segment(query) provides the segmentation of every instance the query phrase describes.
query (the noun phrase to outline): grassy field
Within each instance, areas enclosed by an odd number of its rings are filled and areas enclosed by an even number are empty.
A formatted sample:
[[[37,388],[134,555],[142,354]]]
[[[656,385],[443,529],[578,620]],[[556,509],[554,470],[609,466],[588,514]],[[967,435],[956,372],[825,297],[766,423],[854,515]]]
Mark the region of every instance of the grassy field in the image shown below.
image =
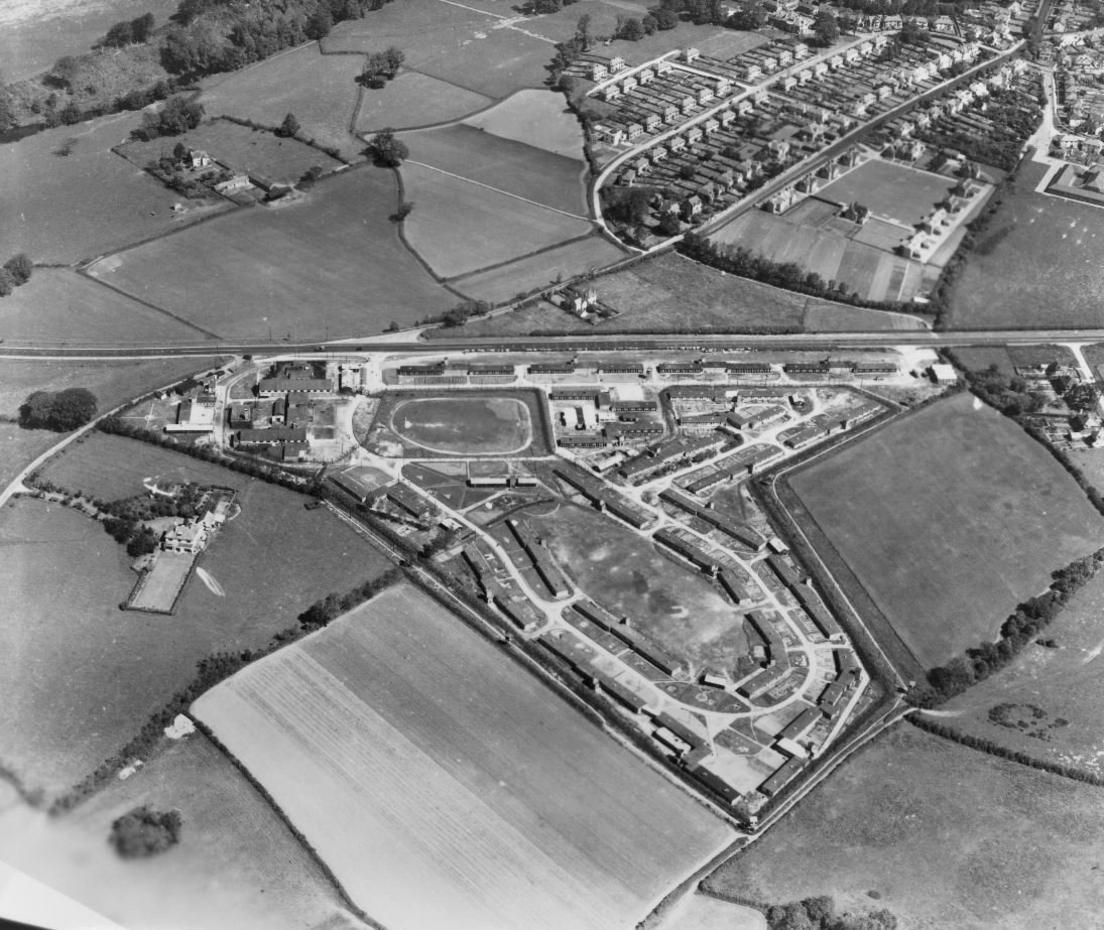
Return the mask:
[[[373,132],[387,127],[399,129],[430,125],[456,119],[495,103],[492,98],[415,71],[403,71],[382,89],[365,89],[361,98],[356,120],[356,131],[361,132]]]
[[[567,109],[562,93],[545,90],[523,90],[513,95],[496,106],[467,118],[464,123],[500,137],[524,143],[569,158],[578,159],[582,157],[584,138],[577,117]]]
[[[64,264],[99,255],[137,241],[175,229],[211,211],[195,210],[175,218],[171,208],[180,196],[109,149],[127,139],[130,131],[140,123],[140,114],[128,113],[42,132],[15,143],[0,146],[0,203],[4,204],[5,223],[0,224],[0,256],[25,251],[35,262]],[[68,157],[57,154],[70,139],[75,141]]]
[[[683,567],[660,554],[655,545],[612,518],[575,505],[564,505],[550,515],[534,515],[533,522],[542,528],[557,559],[589,597],[618,614],[631,617],[633,626],[668,652],[688,659],[698,669],[706,666],[719,669],[734,667],[738,657],[749,650],[742,626],[742,615],[692,568]]]
[[[806,309],[804,327],[807,332],[845,332],[879,330],[912,330],[924,328],[924,323],[920,318],[900,313],[895,313],[823,302],[818,305],[816,301],[810,301]]]
[[[577,712],[429,598],[410,586],[395,587],[318,633],[247,668],[196,701],[194,710],[276,798],[365,910],[393,930],[443,926],[477,930],[634,926],[670,885],[718,850],[731,835],[722,823],[579,716]]]
[[[473,298],[499,303],[580,274],[599,270],[627,257],[625,252],[600,235],[593,235],[502,266],[453,279],[452,286]],[[570,324],[573,318],[557,310],[555,316]]]
[[[407,162],[401,168],[406,198],[417,205],[404,222],[405,236],[410,245],[440,277],[449,278],[509,261],[587,234],[593,229],[587,219],[558,212],[441,172]]]
[[[1104,695],[1099,666],[1104,629],[1100,623],[1104,604],[1104,577],[1097,577],[1075,596],[1043,636],[1055,639],[1055,649],[1031,644],[1010,665],[944,706],[956,719],[941,721],[960,731],[983,737],[1035,757],[1104,775],[1104,743],[1099,724],[1104,708]]]
[[[453,307],[457,298],[437,285],[403,245],[389,216],[398,204],[394,178],[391,173],[367,166],[324,180],[301,202],[278,208],[243,210],[177,235],[146,244],[99,262],[90,270],[96,277],[145,299],[223,337],[307,339],[356,335],[382,330],[393,320],[406,324]]]
[[[1044,166],[1028,162],[1015,180],[1013,192],[1005,193],[1001,207],[968,260],[953,292],[951,324],[957,328],[1014,328],[1026,326],[1087,327],[1102,326],[1104,314],[1097,296],[1104,284],[1099,256],[1104,240],[1104,213],[1099,208],[1033,192]]]
[[[240,71],[212,77],[205,81],[200,99],[209,115],[230,115],[270,126],[279,126],[288,112],[294,113],[302,128],[302,135],[323,145],[337,147],[348,161],[362,156],[363,144],[350,131],[357,105],[357,86],[354,79],[360,74],[363,60],[359,55],[322,55],[318,43],[311,43],[279,54]]]
[[[404,134],[402,138],[410,150],[410,160],[456,175],[536,203],[574,214],[586,215],[584,175],[586,168],[580,157],[567,157],[521,142],[498,136],[468,125],[458,124],[440,128]]]
[[[223,119],[216,119],[201,124],[193,130],[170,140],[158,139],[147,142],[130,142],[119,151],[140,168],[157,159],[181,142],[190,148],[208,152],[215,160],[230,167],[233,171],[267,176],[273,180],[294,183],[309,169],[316,166],[326,171],[337,168],[342,162],[296,139],[279,137],[272,133],[254,129]]]
[[[389,5],[362,20],[352,20],[338,24],[322,44],[324,51],[367,53],[395,45],[405,52],[405,69],[416,71],[492,99],[500,99],[520,89],[541,87],[555,50],[552,42],[531,37],[516,29],[499,27],[503,20],[518,15],[504,4],[498,15],[478,11],[473,6],[450,4],[435,0],[409,0],[401,4]],[[409,118],[411,125],[426,125],[434,120],[421,117],[416,100]]]
[[[260,794],[207,739],[197,733],[178,743],[168,745],[126,782],[115,781],[63,820],[47,820],[22,808],[0,815],[0,857],[123,925],[158,930],[222,930],[229,925],[254,930],[265,928],[319,927],[341,909],[336,893],[316,865]],[[113,819],[143,803],[160,810],[179,809],[184,823],[179,844],[168,854],[138,862],[121,860],[105,841]],[[341,930],[352,925],[336,923],[333,930]]]
[[[905,227],[911,227],[919,223],[935,209],[954,185],[951,179],[897,164],[876,159],[864,163],[819,191],[818,196],[841,203],[859,202],[868,208],[875,216],[888,218]]]
[[[1104,852],[1104,813],[1099,790],[985,755],[902,725],[837,771],[776,828],[705,881],[708,887],[765,901],[782,902],[813,895],[832,894],[839,909],[864,910],[887,907],[898,916],[901,928],[958,928],[962,930],[1009,930],[1094,926],[1104,902],[1104,889],[1095,871]]]
[[[8,344],[49,342],[70,345],[196,343],[208,338],[205,333],[83,276],[70,269],[39,268],[28,283],[18,288],[0,302],[0,337]]]
[[[188,582],[173,616],[159,617],[118,610],[136,580],[124,551],[97,523],[62,508],[33,501],[16,501],[3,510],[0,525],[4,556],[0,563],[0,672],[13,686],[0,712],[0,731],[6,734],[3,759],[31,783],[54,791],[68,786],[133,737],[147,717],[193,676],[195,662],[212,651],[261,647],[276,632],[294,624],[296,615],[324,594],[344,591],[387,568],[383,557],[325,511],[305,511],[300,495],[227,472],[220,483],[240,487],[241,515],[227,523],[198,563],[215,581],[222,597],[194,578]],[[150,449],[164,458],[148,470],[200,481],[210,480],[206,472],[177,464],[194,460],[108,436],[113,443],[98,460],[113,460],[119,467]],[[108,488],[106,481],[83,482]]]
[[[1052,571],[1100,546],[1104,522],[1091,508],[1081,490],[1042,446],[1017,426],[965,392],[919,411],[794,473],[789,482],[810,514],[918,659],[927,666],[938,665],[982,639],[994,639],[1000,624],[1019,601],[1046,588]]]
[[[516,454],[527,448],[532,439],[532,425],[526,404],[514,398],[469,398],[462,395],[442,398],[411,399],[401,402],[391,413],[390,426],[407,441],[431,451],[447,454]]]

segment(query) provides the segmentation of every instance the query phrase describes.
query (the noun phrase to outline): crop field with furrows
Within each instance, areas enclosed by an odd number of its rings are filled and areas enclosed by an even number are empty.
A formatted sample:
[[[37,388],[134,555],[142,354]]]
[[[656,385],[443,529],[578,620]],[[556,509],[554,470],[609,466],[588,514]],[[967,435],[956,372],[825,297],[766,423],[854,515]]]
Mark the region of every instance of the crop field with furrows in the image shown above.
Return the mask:
[[[456,124],[440,128],[404,134],[402,138],[410,150],[409,160],[435,168],[542,205],[580,215],[586,214],[584,175],[586,168],[580,156],[567,157],[521,142],[494,135],[468,125]]]
[[[953,290],[951,305],[951,326],[964,329],[1015,328],[1024,326],[1099,327],[1104,319],[1099,298],[1104,282],[1099,258],[1104,241],[1100,208],[1033,192],[1047,166],[1031,162],[1025,165],[979,240]]]
[[[322,55],[317,43],[288,50],[240,71],[215,76],[204,81],[201,100],[209,116],[228,115],[274,127],[279,126],[288,112],[294,114],[301,127],[301,135],[323,146],[336,147],[346,160],[358,160],[364,146],[351,132],[358,99],[358,87],[355,81],[364,65],[361,55]]]
[[[357,132],[370,133],[386,128],[402,129],[435,124],[460,118],[494,104],[494,99],[416,71],[404,70],[384,87],[377,89],[365,88],[360,98],[355,127]]]
[[[196,661],[218,650],[260,649],[276,633],[296,624],[298,614],[329,593],[342,593],[387,569],[386,559],[325,510],[306,511],[301,495],[228,472],[221,484],[243,483],[237,501],[242,511],[223,526],[198,562],[170,617],[119,610],[137,579],[124,550],[93,520],[56,505],[17,500],[0,513],[0,673],[13,687],[0,712],[0,731],[6,735],[0,757],[31,784],[53,792],[69,786],[134,737],[150,714],[193,678]],[[160,474],[203,480],[201,474],[146,460]],[[147,447],[110,436],[127,447],[116,463],[137,457]]]
[[[67,268],[38,268],[31,280],[3,299],[0,317],[0,336],[7,344],[44,343],[93,346],[107,344],[147,344],[198,343],[210,338],[203,332]]]
[[[1104,538],[1104,520],[1091,508],[1084,494],[1044,447],[1015,424],[965,392],[909,415],[796,471],[788,481],[808,513],[798,520],[812,519],[918,659],[927,666],[938,665],[983,639],[995,639],[1000,624],[1021,600],[1046,588],[1052,571],[1098,548]]]
[[[439,0],[410,0],[400,4],[390,4],[363,19],[341,22],[321,44],[325,52],[370,53],[394,45],[401,48],[405,55],[404,69],[418,72],[492,99],[501,99],[521,89],[542,87],[546,76],[545,69],[555,53],[554,42],[541,38],[535,38],[503,24],[505,19],[514,19],[518,15],[511,9],[505,9],[496,15],[480,11],[472,6],[446,3]],[[422,117],[416,100],[410,113],[411,125],[426,125],[434,120]]]
[[[155,161],[180,142],[193,150],[205,151],[214,159],[234,172],[263,176],[275,181],[294,184],[311,168],[316,167],[329,171],[341,165],[340,161],[319,150],[296,139],[279,137],[273,133],[244,126],[226,119],[216,119],[203,123],[182,135],[172,137],[171,145],[161,138],[146,142],[134,141],[120,148],[120,153],[139,167],[145,167],[150,161]]]
[[[406,161],[401,169],[406,199],[416,205],[403,224],[405,239],[439,277],[448,278],[507,262],[588,235],[593,227],[584,216],[561,212],[441,171]]]
[[[247,209],[109,257],[93,265],[90,272],[102,281],[145,299],[220,337],[311,339],[361,335],[386,328],[392,320],[405,325],[455,306],[456,297],[439,286],[399,239],[396,225],[388,219],[397,208],[398,194],[392,173],[366,166],[323,180],[300,202],[272,208]],[[411,218],[431,206],[419,204]]]
[[[429,598],[407,585],[389,590],[313,636],[255,663],[198,699],[193,710],[265,786],[366,912],[393,930],[443,926],[474,930],[632,927],[673,884],[725,844],[730,829],[578,715],[576,711]]]
[[[985,930],[1094,926],[1104,905],[1104,886],[1097,878],[1104,851],[1104,811],[1099,789],[1001,760],[917,730],[902,722],[841,767],[776,827],[705,880],[708,889],[778,904],[815,895],[833,895],[838,910],[869,911],[885,907],[896,915],[902,928]]]
[[[1098,576],[1076,595],[1039,638],[1047,645],[1030,644],[1011,664],[945,705],[951,719],[938,721],[959,730],[1040,759],[1104,776],[1104,743],[1099,724],[1104,707],[1104,693],[1099,666],[1104,645],[1104,624],[1100,623],[1104,605],[1104,576]]]
[[[661,554],[656,545],[613,518],[580,506],[564,505],[550,515],[535,515],[532,522],[541,528],[558,562],[588,596],[619,616],[629,616],[633,626],[666,651],[685,658],[695,667],[730,668],[750,649],[743,628],[743,615],[692,566],[679,564]]]
[[[581,274],[597,271],[627,257],[627,253],[603,236],[592,235],[501,266],[452,279],[451,286],[474,298],[500,303]],[[517,315],[524,321],[544,316],[550,329],[565,324],[569,329],[576,323],[593,330],[592,325],[545,305],[543,310],[512,313],[499,325],[505,325],[505,320]],[[493,321],[473,326],[494,325]]]
[[[131,130],[140,124],[140,114],[130,113],[101,118],[74,126],[43,131],[14,143],[0,145],[0,201],[4,206],[4,222],[0,224],[0,256],[26,252],[35,262],[66,264],[93,257],[180,227],[211,212],[231,209],[228,203],[205,209],[193,209],[178,217],[171,209],[180,196],[109,149],[127,140]]]

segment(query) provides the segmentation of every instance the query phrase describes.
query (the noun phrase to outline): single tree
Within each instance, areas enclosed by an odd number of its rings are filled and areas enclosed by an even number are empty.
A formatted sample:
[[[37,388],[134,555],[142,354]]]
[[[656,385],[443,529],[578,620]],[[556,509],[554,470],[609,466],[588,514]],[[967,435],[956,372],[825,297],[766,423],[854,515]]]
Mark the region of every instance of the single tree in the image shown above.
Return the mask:
[[[376,165],[383,167],[397,167],[408,157],[409,151],[407,147],[402,141],[395,138],[393,129],[385,128],[374,135],[367,148],[367,153],[373,160]]]
[[[151,856],[165,851],[178,842],[182,824],[181,816],[178,811],[158,812],[145,805],[134,809],[113,821],[110,837],[111,844],[122,858],[138,858]]]
[[[628,17],[621,23],[618,33],[618,37],[630,41],[638,41],[646,35],[644,28],[640,19],[633,17]]]
[[[835,15],[823,9],[816,14],[813,25],[813,31],[819,43],[825,47],[831,46],[839,37],[839,25]]]
[[[289,112],[285,117],[276,134],[285,137],[294,137],[299,133],[301,128],[299,123],[295,116]]]
[[[19,253],[11,258],[4,264],[4,268],[10,273],[15,286],[19,286],[29,281],[33,273],[34,265],[33,261],[24,253]]]
[[[577,22],[575,36],[576,42],[584,52],[589,51],[591,43],[591,39],[590,28],[591,18],[590,14],[583,14]]]
[[[306,37],[313,40],[320,40],[329,34],[333,26],[333,17],[329,8],[325,5],[320,5],[308,18],[304,30]]]
[[[679,24],[679,18],[677,12],[665,8],[657,11],[654,14],[656,18],[659,30],[668,30],[673,29]]]

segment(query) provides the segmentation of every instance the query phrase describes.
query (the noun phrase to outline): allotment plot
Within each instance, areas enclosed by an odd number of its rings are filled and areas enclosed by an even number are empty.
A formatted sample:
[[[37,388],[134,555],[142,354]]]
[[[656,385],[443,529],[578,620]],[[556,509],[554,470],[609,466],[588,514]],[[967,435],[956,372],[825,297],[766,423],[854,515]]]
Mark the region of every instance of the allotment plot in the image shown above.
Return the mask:
[[[359,906],[391,930],[446,927],[456,930],[564,930],[633,927],[673,885],[729,842],[731,831],[702,807],[592,726],[542,684],[417,589],[394,587],[319,633],[261,660],[210,691],[194,704],[194,712],[262,783],[331,868]]]

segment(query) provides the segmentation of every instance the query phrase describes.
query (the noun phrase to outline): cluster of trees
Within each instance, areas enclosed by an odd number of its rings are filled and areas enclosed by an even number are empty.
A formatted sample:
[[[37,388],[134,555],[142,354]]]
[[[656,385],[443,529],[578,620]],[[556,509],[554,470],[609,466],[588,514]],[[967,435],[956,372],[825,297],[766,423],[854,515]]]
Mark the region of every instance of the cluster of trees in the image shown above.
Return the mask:
[[[396,47],[392,46],[381,52],[373,52],[368,55],[361,71],[360,82],[366,87],[377,89],[384,87],[386,83],[397,75],[405,59],[404,53]]]
[[[145,113],[141,126],[132,132],[136,138],[147,141],[163,136],[179,135],[198,126],[205,114],[203,105],[182,95],[171,97],[157,113]]]
[[[1019,162],[1023,143],[1034,131],[1041,119],[1043,111],[1037,100],[1010,89],[994,91],[986,103],[985,118],[991,122],[991,126],[986,134],[978,135],[959,131],[949,136],[932,139],[937,144],[947,146],[962,152],[970,159],[992,165],[1006,171],[1012,171]]]
[[[46,429],[58,432],[67,432],[85,425],[94,417],[97,409],[97,400],[94,394],[84,388],[69,388],[58,392],[38,391],[31,394],[19,408],[19,425],[26,429]]]
[[[679,17],[684,16],[696,25],[724,25],[728,22],[729,13],[728,6],[720,0],[661,0],[659,10]]]
[[[1006,415],[1014,418],[1037,412],[1046,403],[1039,394],[1029,391],[1027,382],[1019,376],[1000,371],[998,365],[994,364],[983,370],[966,370],[965,375],[967,383],[972,391],[988,404]],[[953,353],[948,353],[948,358],[955,360]]]
[[[1071,597],[1095,575],[1104,561],[1104,548],[1054,572],[1052,584],[1045,592],[1022,603],[1002,624],[999,639],[994,642],[983,642],[947,663],[928,671],[927,683],[916,686],[909,694],[909,701],[919,707],[933,707],[963,692],[976,682],[982,681],[1005,666],[1055,618]]]
[[[153,34],[155,23],[155,17],[151,12],[133,19],[119,22],[110,27],[104,38],[99,41],[95,47],[119,48],[133,44],[143,44],[149,41]]]
[[[546,14],[558,12],[565,6],[575,3],[578,0],[530,0],[525,5],[523,9],[528,13],[533,14]]]
[[[473,300],[469,299],[461,302],[446,312],[439,318],[444,328],[452,328],[462,326],[470,318],[487,312],[492,308],[492,304],[483,300]]]
[[[7,261],[0,269],[0,297],[9,296],[15,288],[25,284],[32,277],[34,266],[33,261],[24,253],[19,253]]]
[[[978,6],[977,0],[959,0],[959,2],[944,2],[944,0],[836,0],[836,5],[842,8],[853,10],[867,16],[898,15],[930,19],[940,16],[954,16]]]
[[[863,300],[857,292],[848,292],[846,283],[837,281],[824,281],[819,274],[804,271],[799,264],[791,262],[776,262],[743,246],[713,243],[707,238],[691,232],[677,245],[678,250],[689,257],[727,272],[798,292],[863,307],[909,312],[909,308],[894,302]]]
[[[377,166],[394,168],[399,166],[409,155],[409,149],[404,143],[396,138],[393,129],[385,128],[374,135],[366,148],[365,153]]]
[[[365,602],[401,578],[402,572],[398,567],[392,567],[377,578],[368,580],[350,591],[342,595],[332,593],[313,604],[298,616],[299,623],[304,632],[309,632],[326,626],[334,619]]]
[[[112,823],[109,841],[122,858],[144,858],[166,851],[179,841],[182,819],[178,811],[159,812],[147,806],[140,806],[119,817]]]
[[[886,909],[882,909],[868,913],[853,914],[849,913],[837,914],[832,896],[817,896],[785,904],[768,907],[766,915],[770,930],[896,930],[898,923],[896,916]]]

